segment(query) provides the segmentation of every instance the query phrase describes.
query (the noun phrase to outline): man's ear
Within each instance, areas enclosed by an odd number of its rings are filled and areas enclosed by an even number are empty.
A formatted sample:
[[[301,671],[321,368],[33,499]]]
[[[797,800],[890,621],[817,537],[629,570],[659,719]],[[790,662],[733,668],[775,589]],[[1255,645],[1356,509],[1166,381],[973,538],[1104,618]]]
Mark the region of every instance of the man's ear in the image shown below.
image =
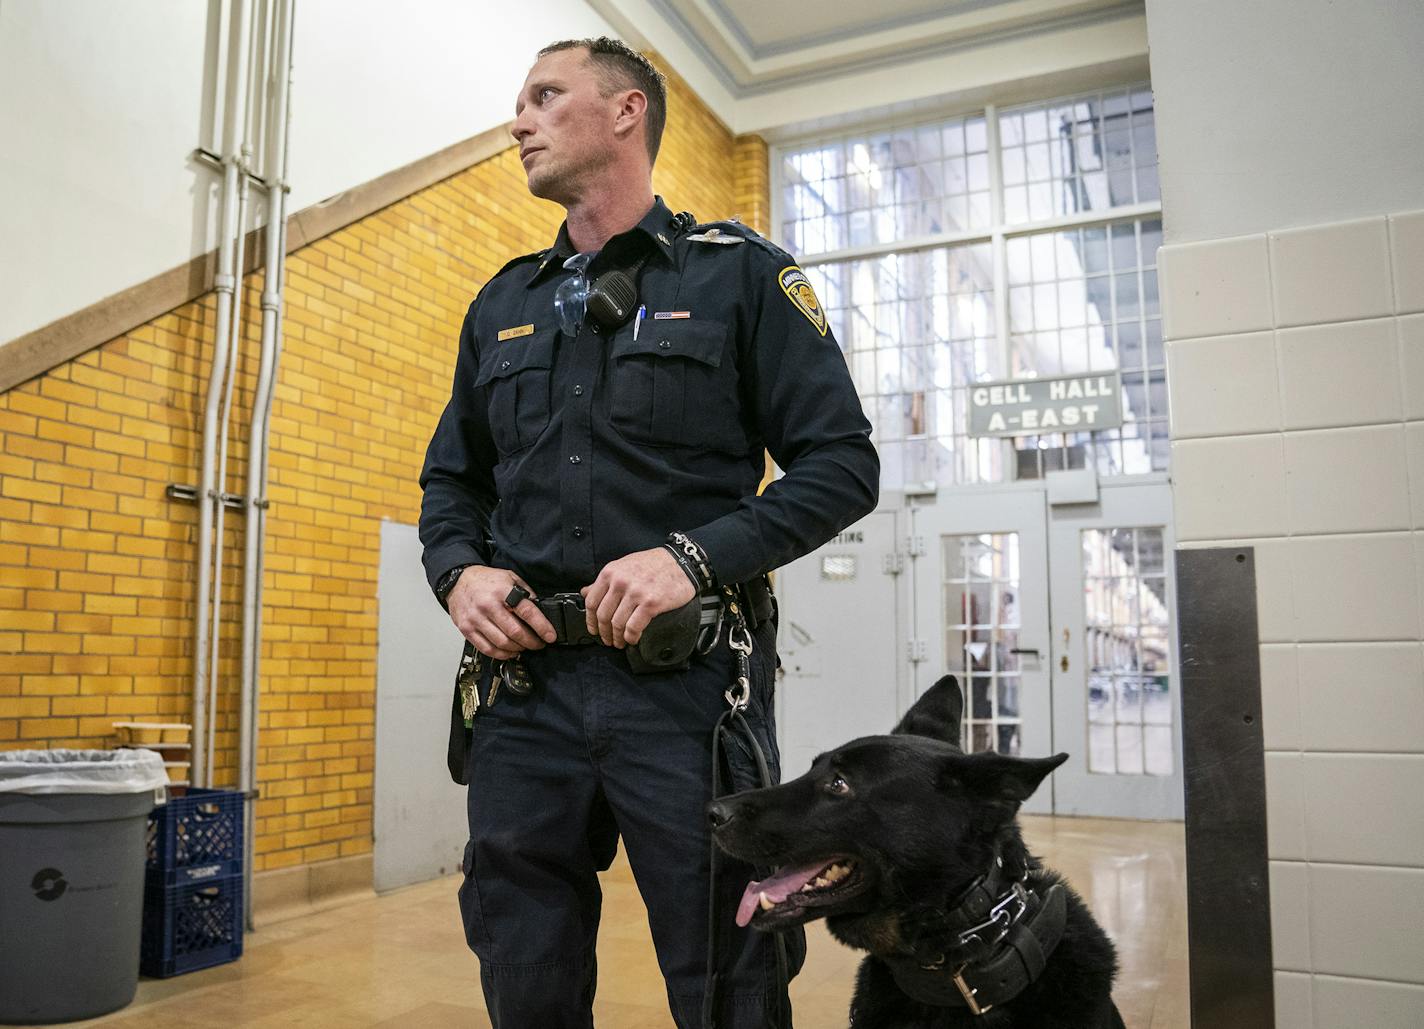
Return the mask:
[[[1009,803],[1014,809],[1032,795],[1048,775],[1068,759],[1068,753],[1061,753],[1051,757],[1032,759],[1012,757],[991,751],[965,755],[946,756],[941,767],[941,785],[960,789],[968,793],[971,799]]]
[[[629,89],[624,92],[615,116],[614,128],[615,134],[621,135],[632,130],[640,122],[644,120],[648,105],[646,94],[637,89]]]
[[[960,730],[963,708],[963,697],[956,679],[951,675],[945,675],[920,697],[891,732],[897,734],[925,736],[949,743],[958,749],[960,745]]]

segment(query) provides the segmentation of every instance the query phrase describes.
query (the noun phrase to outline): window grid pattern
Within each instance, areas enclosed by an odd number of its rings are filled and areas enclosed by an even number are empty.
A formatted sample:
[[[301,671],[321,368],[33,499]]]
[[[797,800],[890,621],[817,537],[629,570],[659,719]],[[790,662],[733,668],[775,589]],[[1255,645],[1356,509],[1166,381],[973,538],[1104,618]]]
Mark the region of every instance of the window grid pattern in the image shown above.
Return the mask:
[[[1022,727],[1020,700],[1021,681],[1018,655],[1011,652],[1017,647],[1021,625],[1017,597],[1019,593],[1019,542],[1017,533],[950,535],[941,537],[947,666],[966,687],[961,744],[966,752],[993,751],[1017,756],[1021,750]]]
[[[830,141],[811,148],[786,154],[781,164],[783,207],[791,216],[781,224],[783,246],[803,256],[945,232],[986,230],[991,222],[989,154],[985,118],[980,115]]]
[[[1007,109],[998,116],[1004,188],[1004,220],[1012,225],[1160,199],[1155,142],[1155,114],[1150,90],[1141,88],[1108,91],[1073,98]]]
[[[1082,557],[1086,666],[1088,670],[1087,711],[1090,773],[1164,776],[1173,774],[1173,714],[1170,660],[1170,623],[1167,605],[1163,534],[1161,526],[1082,530]]]
[[[1009,216],[1009,188],[1043,186],[1059,199],[1036,213],[1029,193],[1029,217],[1050,217],[1155,200],[1155,135],[1150,91],[1141,86],[1009,109],[999,114],[1000,151],[989,153],[983,116],[947,120],[818,143],[782,154],[783,243],[803,258],[850,247],[962,230],[1006,233],[1001,256],[992,240],[803,264],[826,310],[873,425],[885,487],[973,484],[1041,478],[1050,470],[1094,465],[1103,477],[1166,471],[1169,457],[1164,354],[1155,258],[1162,237],[1160,216],[1039,232]],[[1122,372],[1124,423],[1122,428],[999,439],[969,437],[968,392],[979,381],[1092,372]],[[1006,210],[993,210],[980,158],[1001,162]],[[1004,259],[1007,325],[997,325],[995,257]]]
[[[1116,429],[1021,438],[1020,448],[1039,451],[1038,464],[1025,470],[1034,478],[1056,467],[1081,467],[1093,460],[1101,476],[1128,475],[1166,470],[1169,456],[1166,378],[1156,260],[1162,237],[1160,217],[1011,237],[1006,241],[1010,335],[1009,378],[1121,370],[1124,425]]]

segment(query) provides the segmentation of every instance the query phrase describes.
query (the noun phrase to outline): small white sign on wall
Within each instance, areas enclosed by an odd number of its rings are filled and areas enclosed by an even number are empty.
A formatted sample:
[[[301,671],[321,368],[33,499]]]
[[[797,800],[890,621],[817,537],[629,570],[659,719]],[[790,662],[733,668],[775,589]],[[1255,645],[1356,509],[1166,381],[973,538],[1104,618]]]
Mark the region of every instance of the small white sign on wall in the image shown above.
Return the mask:
[[[1118,371],[1058,377],[979,383],[969,388],[969,435],[977,437],[1007,437],[1062,432],[1078,432],[1117,427],[1122,424],[1121,379]]]

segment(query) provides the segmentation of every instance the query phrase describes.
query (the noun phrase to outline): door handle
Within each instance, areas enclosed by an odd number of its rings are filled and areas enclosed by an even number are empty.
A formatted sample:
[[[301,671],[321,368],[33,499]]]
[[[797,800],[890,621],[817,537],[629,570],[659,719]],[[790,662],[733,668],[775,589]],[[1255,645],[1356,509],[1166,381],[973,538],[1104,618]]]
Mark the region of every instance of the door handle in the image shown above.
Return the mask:
[[[1009,652],[1014,655],[1031,655],[1037,659],[1041,656],[1039,648],[1024,648],[1014,647]]]
[[[1061,657],[1060,665],[1061,671],[1066,673],[1069,668],[1069,659],[1066,654]]]

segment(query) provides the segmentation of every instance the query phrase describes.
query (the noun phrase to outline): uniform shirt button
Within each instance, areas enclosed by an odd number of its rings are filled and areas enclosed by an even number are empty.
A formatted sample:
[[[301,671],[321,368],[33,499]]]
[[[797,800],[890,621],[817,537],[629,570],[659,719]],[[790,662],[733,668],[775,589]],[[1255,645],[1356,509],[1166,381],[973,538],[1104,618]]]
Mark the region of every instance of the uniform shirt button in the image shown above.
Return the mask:
[[[574,465],[577,465],[581,463],[581,457],[578,455],[571,455],[569,459],[570,463]]]
[[[574,538],[581,538],[584,534],[584,529],[578,525],[572,528],[572,534]]]
[[[661,340],[658,345],[661,349],[670,349],[672,345],[670,341],[666,340]]]
[[[581,396],[583,393],[583,388],[581,385],[577,385],[573,388],[573,392],[575,396]]]
[[[506,369],[510,367],[511,363],[508,359],[501,362],[501,369]]]

